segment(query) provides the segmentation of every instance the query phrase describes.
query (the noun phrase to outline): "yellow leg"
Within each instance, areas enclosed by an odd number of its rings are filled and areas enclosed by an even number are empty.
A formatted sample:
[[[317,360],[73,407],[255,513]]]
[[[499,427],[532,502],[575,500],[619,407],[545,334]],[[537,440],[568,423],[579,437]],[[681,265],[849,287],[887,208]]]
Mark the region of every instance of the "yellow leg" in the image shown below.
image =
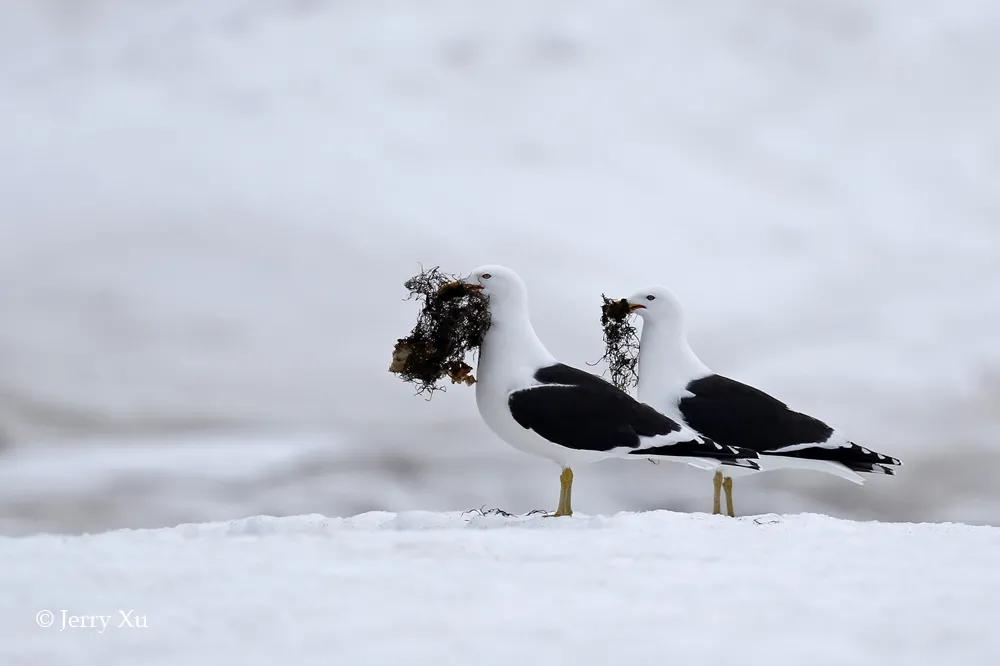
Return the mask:
[[[727,508],[727,513],[729,517],[735,517],[733,499],[733,481],[732,477],[725,477],[723,483],[723,487],[725,491]]]
[[[571,496],[573,477],[573,470],[568,468],[564,468],[560,476],[560,497],[558,507],[554,515],[555,517],[568,516],[572,516]]]
[[[713,480],[714,490],[713,511],[713,515],[721,514],[721,499],[720,495],[723,482],[723,475],[721,472],[717,471],[714,476]]]

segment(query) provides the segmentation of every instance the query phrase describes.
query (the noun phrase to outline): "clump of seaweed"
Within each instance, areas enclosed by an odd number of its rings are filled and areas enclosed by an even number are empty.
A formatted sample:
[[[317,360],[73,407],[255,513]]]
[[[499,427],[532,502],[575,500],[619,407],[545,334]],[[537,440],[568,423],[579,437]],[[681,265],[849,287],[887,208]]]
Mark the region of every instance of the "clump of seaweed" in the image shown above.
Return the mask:
[[[602,294],[601,320],[605,345],[605,353],[601,360],[607,362],[612,382],[616,387],[626,392],[638,385],[637,369],[639,349],[639,339],[636,327],[632,325],[631,309],[627,299],[612,300]]]
[[[488,299],[455,276],[440,271],[438,267],[423,270],[405,282],[404,287],[409,293],[408,300],[416,299],[423,301],[416,325],[407,337],[398,339],[395,345],[389,370],[417,386],[417,393],[432,396],[435,391],[444,390],[440,380],[448,376],[453,384],[460,383],[471,385],[476,381],[470,365],[464,361],[467,353],[479,347],[490,324]]]

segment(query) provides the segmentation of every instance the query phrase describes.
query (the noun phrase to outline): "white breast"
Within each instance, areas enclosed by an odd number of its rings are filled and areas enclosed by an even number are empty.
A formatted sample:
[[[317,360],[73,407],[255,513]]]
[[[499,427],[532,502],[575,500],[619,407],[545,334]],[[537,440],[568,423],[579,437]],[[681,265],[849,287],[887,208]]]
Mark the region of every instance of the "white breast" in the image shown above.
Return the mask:
[[[564,467],[583,462],[591,462],[608,457],[608,452],[582,451],[561,446],[518,424],[510,412],[508,400],[512,391],[526,389],[539,383],[533,378],[538,369],[558,362],[540,342],[526,318],[522,319],[494,321],[482,344],[477,371],[476,397],[478,410],[484,421],[500,438],[513,447],[530,454],[551,460]]]

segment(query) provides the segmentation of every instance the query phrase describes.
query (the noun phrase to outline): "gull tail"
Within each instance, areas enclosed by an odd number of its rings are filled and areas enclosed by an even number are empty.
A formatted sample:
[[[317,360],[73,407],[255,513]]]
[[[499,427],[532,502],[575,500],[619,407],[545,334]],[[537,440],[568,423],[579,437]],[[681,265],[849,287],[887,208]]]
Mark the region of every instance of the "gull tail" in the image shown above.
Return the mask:
[[[893,468],[887,465],[876,463],[853,463],[846,466],[854,472],[890,475],[895,475],[896,473]]]
[[[742,458],[731,460],[725,460],[720,463],[723,465],[744,468],[754,470],[760,470],[761,467],[758,461],[754,459]]]
[[[763,452],[763,469],[792,468],[811,469],[835,475],[860,485],[864,483],[863,474],[896,475],[893,467],[903,464],[899,459],[872,450],[845,439],[832,438],[825,443],[797,444]]]

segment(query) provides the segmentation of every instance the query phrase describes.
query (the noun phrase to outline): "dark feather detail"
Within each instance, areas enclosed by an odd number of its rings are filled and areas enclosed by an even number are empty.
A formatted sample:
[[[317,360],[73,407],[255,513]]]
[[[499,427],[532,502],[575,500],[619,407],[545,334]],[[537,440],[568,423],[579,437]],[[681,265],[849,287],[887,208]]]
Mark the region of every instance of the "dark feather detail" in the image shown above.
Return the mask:
[[[892,467],[885,465],[874,463],[851,463],[846,465],[850,469],[855,472],[864,473],[870,473],[890,475],[894,475],[896,473]]]
[[[900,465],[901,463],[898,459],[875,452],[851,442],[849,446],[835,447],[824,447],[820,446],[808,447],[787,451],[779,451],[771,454],[788,457],[839,462],[849,467],[856,464],[862,467],[869,467],[873,465]],[[857,470],[858,471],[873,471],[867,469]]]
[[[710,458],[720,460],[729,465],[759,469],[759,465],[751,459],[757,458],[757,453],[745,448],[717,445],[713,442],[703,439],[693,439],[665,446],[653,447],[630,451],[630,454],[642,456],[655,456],[660,455]]]
[[[533,377],[540,385],[512,392],[507,402],[513,417],[522,427],[534,431],[546,439],[562,446],[580,450],[603,451],[621,447],[637,449],[629,453],[651,457],[666,456],[700,457],[735,461],[742,457],[757,457],[753,451],[721,446],[705,439],[697,438],[676,444],[640,449],[641,437],[654,437],[679,432],[681,425],[647,405],[639,402],[599,377],[564,364],[556,364],[538,370]]]
[[[839,462],[849,467],[856,464],[864,468],[856,471],[873,471],[871,465],[899,465],[900,461],[852,443],[848,446],[821,447],[833,434],[833,429],[825,423],[808,415],[793,411],[786,404],[755,388],[719,375],[711,375],[690,382],[686,388],[692,395],[680,399],[678,405],[686,424],[698,432],[722,444],[750,448],[760,453],[798,458]],[[814,444],[818,445],[784,451],[780,449],[802,444]]]
[[[721,465],[726,466],[730,466],[746,468],[756,470],[760,470],[760,466],[756,460],[743,458],[721,460]],[[752,453],[756,456],[756,451]]]
[[[508,404],[514,419],[524,428],[533,430],[548,440],[567,447],[584,450],[603,451],[619,447],[639,447],[641,436],[664,435],[681,430],[679,424],[645,404],[638,402],[599,377],[563,364],[557,364],[539,369],[534,376],[540,385],[512,392],[509,397]]]
[[[795,444],[825,442],[834,431],[828,425],[812,417],[792,411],[782,402],[757,389],[719,375],[711,375],[689,382],[686,390],[694,395],[680,399],[679,407],[686,423],[700,433],[723,444],[741,445],[762,452]]]

